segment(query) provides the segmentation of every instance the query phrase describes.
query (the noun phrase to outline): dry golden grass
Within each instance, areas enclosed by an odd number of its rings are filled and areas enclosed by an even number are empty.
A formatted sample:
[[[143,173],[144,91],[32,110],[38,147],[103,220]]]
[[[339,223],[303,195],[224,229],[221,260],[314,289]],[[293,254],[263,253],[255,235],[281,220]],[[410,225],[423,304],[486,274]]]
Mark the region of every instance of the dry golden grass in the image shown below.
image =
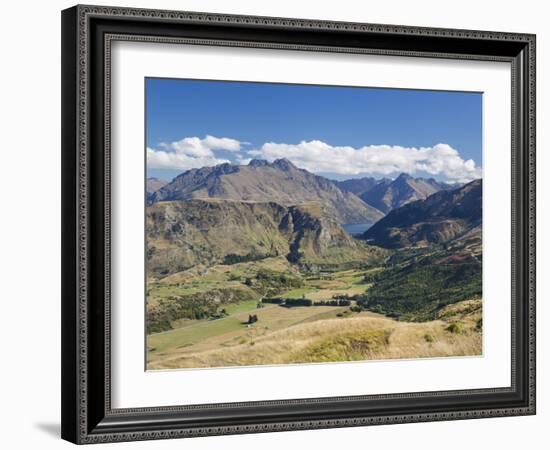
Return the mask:
[[[473,304],[453,305],[454,310],[447,311],[445,320],[438,320],[422,323],[401,322],[371,313],[360,313],[348,318],[332,318],[297,324],[291,327],[241,340],[235,345],[203,351],[189,351],[184,354],[168,355],[150,362],[147,368],[155,369],[238,366],[369,360],[406,359],[433,357],[482,355],[482,335],[478,325],[478,319],[481,315],[481,300],[474,300]],[[449,323],[460,323],[459,327],[449,329]]]
[[[329,317],[335,317],[338,312],[342,312],[347,308],[326,306],[286,308],[274,305],[268,305],[263,308],[241,313],[216,321],[201,321],[189,326],[148,336],[147,343],[148,347],[155,348],[155,352],[148,352],[148,360],[152,366],[159,361],[178,359],[189,354],[203,353],[212,350],[221,350],[235,346],[245,342],[252,342],[263,336],[272,335],[279,330],[287,330],[299,324]],[[248,327],[244,324],[251,313],[255,314],[259,320],[255,325]]]

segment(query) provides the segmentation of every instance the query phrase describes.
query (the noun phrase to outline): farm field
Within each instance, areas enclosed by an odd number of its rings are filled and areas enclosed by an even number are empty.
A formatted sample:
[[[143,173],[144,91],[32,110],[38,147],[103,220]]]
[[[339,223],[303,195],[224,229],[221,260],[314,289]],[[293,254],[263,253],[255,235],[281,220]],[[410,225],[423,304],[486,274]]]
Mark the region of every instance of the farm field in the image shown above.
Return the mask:
[[[305,276],[283,257],[273,257],[258,261],[209,267],[198,267],[171,275],[159,280],[148,279],[147,301],[148,319],[148,334],[165,331],[187,325],[188,319],[200,319],[215,316],[218,311],[226,315],[254,309],[262,298],[277,296],[284,298],[303,298],[318,301],[330,300],[334,296],[349,296],[364,293],[371,284],[364,282],[365,275],[374,269],[356,269],[323,273],[316,276]],[[194,313],[189,311],[174,311],[184,302],[190,303],[189,299],[195,300],[197,304]]]
[[[152,335],[148,339],[148,362],[152,363],[176,355],[206,351],[221,347],[225,348],[243,344],[254,345],[255,339],[298,324],[323,319],[329,316],[336,317],[336,314],[343,312],[346,308],[325,306],[315,307],[297,307],[289,308],[277,305],[270,305],[263,308],[234,314],[221,319],[200,321],[196,324],[166,332]],[[253,325],[246,324],[250,312],[258,316],[258,322]]]

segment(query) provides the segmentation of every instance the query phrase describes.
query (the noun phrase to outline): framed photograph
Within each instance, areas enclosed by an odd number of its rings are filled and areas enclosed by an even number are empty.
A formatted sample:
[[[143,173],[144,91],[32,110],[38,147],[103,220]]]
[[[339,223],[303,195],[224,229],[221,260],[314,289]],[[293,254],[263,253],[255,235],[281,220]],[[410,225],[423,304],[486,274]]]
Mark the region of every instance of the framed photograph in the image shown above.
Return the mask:
[[[62,12],[62,185],[63,189],[62,346],[62,437],[76,444],[535,414],[535,35],[91,6],[76,6]]]

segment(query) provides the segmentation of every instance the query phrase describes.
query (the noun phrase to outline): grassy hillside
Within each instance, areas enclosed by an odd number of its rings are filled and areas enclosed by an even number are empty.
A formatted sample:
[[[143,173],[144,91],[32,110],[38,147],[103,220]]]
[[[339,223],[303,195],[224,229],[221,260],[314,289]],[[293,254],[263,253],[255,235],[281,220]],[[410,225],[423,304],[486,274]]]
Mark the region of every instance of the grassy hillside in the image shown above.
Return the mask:
[[[182,271],[199,264],[210,266],[223,262],[226,256],[237,255],[252,259],[271,256],[284,255],[288,252],[288,241],[278,230],[279,223],[287,212],[286,208],[273,203],[251,203],[211,200],[193,200],[182,202],[161,202],[147,207],[146,214],[147,248],[147,268],[150,275],[163,276],[168,274]]]
[[[171,275],[160,280],[150,279],[148,283],[147,296],[147,333],[154,333],[180,327],[183,320],[202,320],[222,317],[233,312],[244,304],[254,308],[262,296],[278,294],[282,291],[302,286],[303,280],[297,269],[293,268],[284,257],[265,259],[261,261],[209,267],[199,266],[192,269]]]
[[[288,309],[277,305],[258,311],[259,321],[250,327],[239,322],[243,316],[194,325],[194,329],[187,328],[148,337],[148,369],[198,367],[210,367],[271,364],[305,363],[450,356],[480,355],[482,351],[481,322],[481,299],[471,299],[442,309],[438,318],[429,322],[419,323],[401,322],[369,312],[351,313],[346,315],[326,307],[326,311],[305,307]]]
[[[149,280],[147,294],[147,329],[149,334],[178,328],[193,321],[219,319],[238,312],[255,310],[261,298],[277,296],[285,298],[305,298],[315,302],[329,301],[336,297],[352,296],[365,293],[370,285],[364,281],[365,275],[374,270],[367,267],[334,272],[312,273],[301,272],[284,257],[276,257],[251,262],[209,267],[200,266],[156,280]]]
[[[434,246],[420,249],[401,250],[390,258],[383,269],[367,277],[367,281],[374,283],[367,293],[360,298],[358,303],[366,309],[398,317],[402,320],[430,320],[436,317],[439,310],[448,305],[476,296],[482,296],[482,270],[481,255],[473,253],[470,246],[478,247],[468,240],[468,245],[461,243],[454,244],[452,249]]]
[[[208,266],[260,260],[267,257],[286,256],[291,262],[303,265],[333,266],[355,262],[362,263],[382,258],[385,252],[350,237],[340,226],[324,205],[314,202],[288,207],[273,203],[257,203],[214,199],[196,200],[160,202],[147,207],[147,268],[149,276],[158,278],[199,265]]]
[[[412,246],[420,246],[445,243],[457,238],[475,228],[480,227],[482,219],[482,180],[475,180],[457,189],[439,191],[423,200],[414,201],[392,211],[366,231],[363,236],[369,243],[387,248],[402,248]]]
[[[340,223],[363,221],[372,212],[358,197],[337,187],[334,183],[295,167],[287,160],[253,161],[248,166],[224,165],[189,170],[152,194],[146,209],[147,271],[146,315],[147,339],[147,366],[152,369],[347,361],[445,356],[476,355],[481,353],[481,292],[482,256],[481,233],[481,181],[474,182],[453,191],[443,191],[393,210],[362,236],[372,241],[358,239],[345,232]],[[387,208],[428,195],[432,189],[446,189],[431,180],[415,180],[402,174],[382,197]],[[363,180],[351,187],[364,188],[370,180]]]

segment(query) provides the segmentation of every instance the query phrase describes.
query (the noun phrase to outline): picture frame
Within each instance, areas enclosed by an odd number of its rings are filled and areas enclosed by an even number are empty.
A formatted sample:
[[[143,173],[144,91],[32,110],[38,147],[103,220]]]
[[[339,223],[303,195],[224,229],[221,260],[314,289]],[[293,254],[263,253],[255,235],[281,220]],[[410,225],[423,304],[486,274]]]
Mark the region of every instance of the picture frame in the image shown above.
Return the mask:
[[[535,35],[525,34],[295,19],[79,5],[62,11],[62,438],[77,444],[264,432],[525,415],[535,415]],[[288,50],[429,58],[463,61],[469,60],[507,62],[511,67],[511,225],[512,229],[511,338],[510,348],[511,360],[510,386],[470,389],[302,398],[127,408],[113,408],[111,336],[115,324],[111,322],[111,206],[110,184],[114,175],[111,171],[111,45],[117,41],[134,41],[176,45],[182,41],[193,45]]]

